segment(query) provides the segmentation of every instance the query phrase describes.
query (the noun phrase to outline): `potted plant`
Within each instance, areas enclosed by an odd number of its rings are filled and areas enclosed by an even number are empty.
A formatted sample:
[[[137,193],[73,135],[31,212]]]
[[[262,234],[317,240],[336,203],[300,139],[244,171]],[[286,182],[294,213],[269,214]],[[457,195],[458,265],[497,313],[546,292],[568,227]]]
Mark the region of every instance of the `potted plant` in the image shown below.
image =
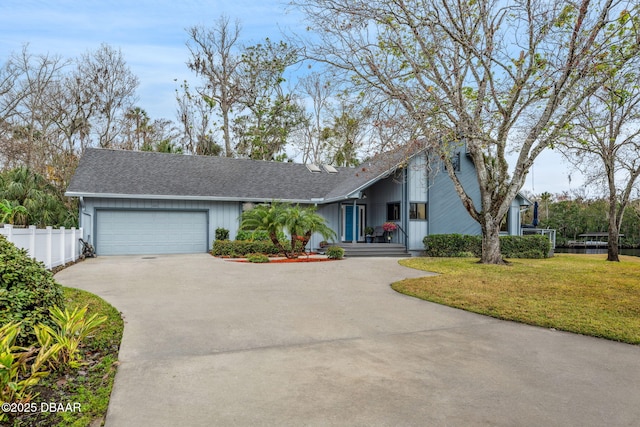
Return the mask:
[[[366,226],[368,227],[365,227],[366,242],[368,243],[372,243],[373,242],[373,238],[374,228],[370,226]]]
[[[392,233],[397,229],[397,225],[395,223],[391,222],[385,222],[383,225],[383,230],[387,233],[387,237],[388,243],[390,243],[392,239]]]

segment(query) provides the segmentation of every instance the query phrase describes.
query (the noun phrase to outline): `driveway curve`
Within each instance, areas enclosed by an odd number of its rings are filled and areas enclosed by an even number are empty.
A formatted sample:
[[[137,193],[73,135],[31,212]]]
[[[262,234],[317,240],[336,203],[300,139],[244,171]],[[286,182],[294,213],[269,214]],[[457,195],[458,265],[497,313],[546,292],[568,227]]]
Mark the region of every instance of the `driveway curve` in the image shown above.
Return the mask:
[[[640,415],[640,347],[492,319],[397,294],[388,286],[394,281],[426,273],[399,266],[393,258],[357,258],[334,262],[286,264],[244,264],[220,260],[205,254],[167,256],[101,257],[84,261],[58,273],[55,278],[64,285],[84,289],[104,298],[122,312],[126,323],[120,354],[120,362],[106,420],[106,427],[149,426],[495,426],[636,426]]]

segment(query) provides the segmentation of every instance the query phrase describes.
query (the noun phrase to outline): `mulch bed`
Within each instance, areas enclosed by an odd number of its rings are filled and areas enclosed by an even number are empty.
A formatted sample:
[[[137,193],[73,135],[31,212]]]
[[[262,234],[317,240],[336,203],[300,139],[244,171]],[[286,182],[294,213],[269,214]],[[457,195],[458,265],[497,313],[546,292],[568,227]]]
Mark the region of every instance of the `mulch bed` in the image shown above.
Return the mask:
[[[302,257],[297,259],[277,258],[270,258],[269,263],[297,263],[312,262],[316,262],[335,261],[334,259],[324,258],[310,258]],[[243,258],[238,259],[227,259],[227,261],[245,263],[250,263],[249,261]]]

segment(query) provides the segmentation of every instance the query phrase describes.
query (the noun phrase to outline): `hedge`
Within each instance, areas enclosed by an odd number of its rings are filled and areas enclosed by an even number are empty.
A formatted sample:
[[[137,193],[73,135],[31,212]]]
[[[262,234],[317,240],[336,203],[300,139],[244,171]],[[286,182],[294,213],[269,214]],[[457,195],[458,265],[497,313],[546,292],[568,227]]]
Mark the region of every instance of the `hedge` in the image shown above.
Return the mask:
[[[281,254],[280,249],[270,241],[254,240],[256,241],[241,241],[217,240],[213,242],[212,253],[215,256],[243,257],[249,254],[258,254],[273,255],[273,256]],[[287,250],[290,246],[290,242],[286,242],[282,244]],[[302,248],[300,247],[298,252],[302,252]]]
[[[264,230],[254,230],[256,231],[249,230],[239,230],[236,235],[235,241],[270,241],[270,238],[268,232]],[[283,232],[279,232],[277,236],[280,241],[285,241],[286,237]]]
[[[264,241],[260,240],[252,241],[243,241],[217,240],[213,242],[212,254],[215,256],[223,256],[238,257],[258,253],[269,255],[276,255],[281,251],[270,241]]]
[[[441,234],[437,235],[426,236],[423,240],[426,255],[432,257],[481,257],[482,238],[478,235]],[[500,236],[501,254],[506,258],[545,258],[549,256],[551,242],[546,236],[538,235],[531,235],[527,236]]]

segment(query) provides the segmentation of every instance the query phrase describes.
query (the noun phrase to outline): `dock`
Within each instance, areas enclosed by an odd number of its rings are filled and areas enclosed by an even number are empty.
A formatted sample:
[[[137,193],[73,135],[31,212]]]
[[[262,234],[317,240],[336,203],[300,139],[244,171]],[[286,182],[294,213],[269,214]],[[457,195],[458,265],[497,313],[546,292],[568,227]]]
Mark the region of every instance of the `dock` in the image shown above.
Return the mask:
[[[608,232],[593,232],[591,233],[585,233],[578,236],[581,240],[571,240],[567,242],[567,247],[574,248],[606,248],[608,245]],[[619,237],[623,237],[622,233]]]

